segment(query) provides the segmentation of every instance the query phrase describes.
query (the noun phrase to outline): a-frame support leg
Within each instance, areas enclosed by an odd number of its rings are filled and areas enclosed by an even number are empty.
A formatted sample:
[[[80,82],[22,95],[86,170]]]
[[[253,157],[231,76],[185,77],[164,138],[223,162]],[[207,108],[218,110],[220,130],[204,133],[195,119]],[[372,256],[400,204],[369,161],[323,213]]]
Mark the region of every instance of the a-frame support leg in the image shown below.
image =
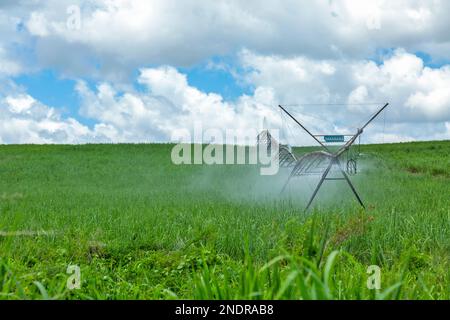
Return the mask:
[[[327,176],[329,172],[335,161],[335,159],[331,159],[329,166],[327,168],[323,174],[314,192],[309,201],[305,210],[306,211],[308,210],[310,206],[318,192],[320,188]]]
[[[334,163],[338,165],[340,170],[351,189],[361,206],[365,209],[365,206],[362,201],[360,197],[350,180],[348,176],[342,168],[341,168],[339,160],[335,158],[331,160],[329,165],[322,176],[312,196],[311,197],[305,210],[307,211],[312,203],[318,192],[321,186],[325,180]]]
[[[342,169],[339,161],[338,158],[332,158],[328,166],[324,172],[306,207],[305,211],[307,211],[310,207],[317,194],[323,183],[326,179],[331,169],[334,164],[338,165],[339,168],[341,172],[351,189],[358,201],[361,206],[365,209],[365,206],[362,201],[359,195],[354,187],[345,171]],[[294,171],[293,171],[289,177],[282,190],[283,193],[289,183],[293,175]]]
[[[356,190],[350,180],[348,176],[345,171],[341,168],[340,163],[338,159],[336,159],[336,163],[338,164],[339,168],[343,175],[350,187],[357,199],[361,206],[365,209],[365,206],[362,201]]]

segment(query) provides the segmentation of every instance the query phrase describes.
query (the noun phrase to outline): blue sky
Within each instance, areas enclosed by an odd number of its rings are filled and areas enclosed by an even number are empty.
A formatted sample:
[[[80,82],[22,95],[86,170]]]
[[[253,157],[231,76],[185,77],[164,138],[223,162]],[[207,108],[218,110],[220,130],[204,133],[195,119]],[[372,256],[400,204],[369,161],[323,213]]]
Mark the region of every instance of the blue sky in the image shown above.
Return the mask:
[[[19,86],[23,87],[26,92],[38,100],[47,105],[61,110],[62,114],[75,118],[82,123],[91,127],[96,123],[95,120],[84,117],[79,113],[80,103],[80,98],[75,89],[76,83],[76,79],[66,78],[55,69],[44,69],[28,74],[24,74],[12,78]],[[206,93],[215,93],[220,94],[226,101],[234,101],[244,94],[251,95],[253,90],[252,87],[239,81],[235,76],[234,72],[239,73],[239,67],[236,63],[235,59],[228,57],[214,57],[204,62],[188,67],[181,67],[177,70],[186,75],[189,84]],[[95,89],[96,84],[96,80],[88,77],[82,78],[87,82],[91,89]],[[142,89],[141,85],[135,81],[132,81],[133,87],[138,91]],[[135,75],[139,74],[139,70],[135,69],[132,73]],[[211,66],[213,65],[221,65],[221,68]]]
[[[76,81],[72,79],[64,79],[57,72],[47,68],[46,70],[38,71],[34,73],[21,75],[13,78],[16,83],[24,88],[26,92],[48,106],[60,108],[65,113],[73,117],[78,117],[79,99],[74,89]]]
[[[319,1],[304,2],[268,0],[263,7],[257,2],[246,2],[151,0],[91,0],[87,6],[83,0],[50,0],[43,2],[10,2],[0,4],[0,106],[2,113],[0,124],[0,143],[60,143],[170,141],[182,122],[190,129],[199,122],[222,131],[228,129],[259,128],[265,117],[275,127],[280,126],[277,104],[287,102],[349,103],[344,114],[356,121],[371,110],[356,109],[350,104],[371,101],[390,101],[392,106],[388,120],[388,132],[377,124],[366,135],[367,142],[450,139],[450,34],[450,23],[446,14],[450,9],[450,3],[400,0],[395,2],[368,0],[363,3],[348,0],[327,2]],[[303,109],[300,115],[319,131],[345,131],[349,129],[340,126],[344,119],[322,119],[323,115],[313,108]]]
[[[49,69],[45,69],[28,74],[24,74],[13,78],[16,83],[24,88],[26,92],[38,100],[47,105],[61,110],[62,114],[72,117],[84,124],[91,126],[96,123],[95,120],[84,117],[79,113],[80,105],[80,98],[75,89],[76,83],[76,79],[67,78],[60,74],[57,70]],[[244,94],[249,95],[253,93],[254,89],[251,85],[243,83],[239,79],[239,72],[242,72],[239,67],[234,58],[226,57],[213,57],[207,61],[188,67],[182,67],[178,68],[179,72],[185,74],[190,85],[206,93],[215,93],[220,94],[226,101],[234,101]],[[422,52],[416,52],[415,55],[423,60],[425,66],[431,68],[440,68],[446,64],[443,62],[434,62],[429,54]],[[391,56],[395,50],[394,48],[378,49],[377,54],[379,58],[366,60],[373,61],[379,65],[383,63],[382,57]],[[83,78],[88,84],[91,89],[95,89],[96,84],[96,80],[88,77]],[[133,86],[137,91],[142,90],[142,86],[135,81],[132,81]],[[139,70],[137,69],[132,72],[135,75],[139,74]]]

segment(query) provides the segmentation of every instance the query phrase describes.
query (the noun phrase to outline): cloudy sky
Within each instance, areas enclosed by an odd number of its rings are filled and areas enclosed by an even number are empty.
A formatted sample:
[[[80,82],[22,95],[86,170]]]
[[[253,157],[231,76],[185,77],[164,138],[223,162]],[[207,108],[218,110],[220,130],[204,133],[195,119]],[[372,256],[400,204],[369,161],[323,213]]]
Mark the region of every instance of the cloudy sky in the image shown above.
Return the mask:
[[[204,128],[229,129],[260,128],[265,117],[271,126],[296,130],[295,125],[287,128],[276,106],[280,104],[292,105],[290,110],[317,133],[343,133],[361,124],[377,107],[366,103],[390,102],[390,106],[364,137],[365,142],[391,142],[415,140],[450,139],[450,0],[349,1],[321,0],[314,1],[286,0],[282,1],[160,0],[0,0],[0,143],[58,143],[170,141],[177,128],[191,128],[200,122]]]

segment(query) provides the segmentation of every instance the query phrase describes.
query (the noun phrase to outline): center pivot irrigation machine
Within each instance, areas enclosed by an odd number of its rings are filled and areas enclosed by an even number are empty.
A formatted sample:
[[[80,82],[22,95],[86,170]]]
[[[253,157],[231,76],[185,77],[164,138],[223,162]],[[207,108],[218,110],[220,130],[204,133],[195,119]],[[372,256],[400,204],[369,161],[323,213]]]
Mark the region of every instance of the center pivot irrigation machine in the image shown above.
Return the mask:
[[[360,137],[364,130],[390,103],[385,103],[362,127],[357,129],[356,133],[343,135],[335,134],[325,135],[327,134],[313,134],[298,120],[281,105],[277,106],[298,125],[319,144],[322,150],[307,153],[299,157],[294,154],[289,146],[280,144],[273,138],[268,130],[262,131],[257,138],[257,143],[259,147],[263,146],[270,152],[274,144],[277,144],[279,150],[277,156],[280,167],[289,168],[293,168],[282,190],[283,193],[293,178],[302,176],[319,175],[321,177],[305,209],[308,210],[325,180],[345,180],[354,194],[361,206],[365,207],[358,193],[349,178],[349,175],[357,174],[357,158],[354,153],[350,153],[350,148]],[[341,173],[342,177],[328,176],[334,167],[338,168],[336,171]],[[332,150],[331,145],[335,146],[338,144],[337,150]],[[341,161],[346,161],[346,166],[342,168]]]

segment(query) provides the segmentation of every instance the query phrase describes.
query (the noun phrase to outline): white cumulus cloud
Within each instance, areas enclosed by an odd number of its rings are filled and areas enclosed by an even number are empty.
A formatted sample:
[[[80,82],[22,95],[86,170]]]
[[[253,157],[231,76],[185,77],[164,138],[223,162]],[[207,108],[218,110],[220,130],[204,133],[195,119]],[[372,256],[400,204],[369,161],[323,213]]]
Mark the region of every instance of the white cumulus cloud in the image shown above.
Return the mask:
[[[27,94],[20,93],[16,93],[12,95],[4,97],[0,97],[0,143],[10,144],[25,143],[80,143],[84,142],[95,141],[95,134],[86,127],[74,119],[70,118],[66,119],[62,118],[56,109],[44,105]]]
[[[259,127],[264,117],[280,126],[280,120],[277,104],[349,102],[353,104],[368,102],[391,102],[388,112],[367,133],[368,141],[428,139],[449,139],[450,105],[450,66],[444,63],[450,59],[450,21],[447,16],[450,6],[449,1],[399,0],[339,1],[321,0],[310,2],[291,0],[246,1],[172,0],[63,0],[31,1],[1,1],[0,10],[0,104],[1,111],[0,141],[8,142],[153,141],[167,141],[178,127],[193,128],[198,121],[211,127],[238,129]],[[90,128],[73,119],[63,117],[56,107],[46,106],[25,93],[9,92],[2,85],[13,77],[46,68],[77,81],[76,91],[81,98],[80,115],[96,123]],[[190,84],[178,67],[196,65],[213,57],[226,55],[237,56],[235,77],[237,81],[255,89],[249,94],[228,102],[220,93],[206,93]],[[353,105],[330,112],[319,106],[297,109],[299,116],[317,132],[354,130],[376,106]],[[75,4],[80,8],[80,24],[68,25],[75,12],[67,9]],[[439,67],[432,68],[413,52],[425,52]],[[143,87],[138,90],[130,83],[135,80]],[[129,79],[135,70],[139,70],[138,79]],[[397,48],[388,54],[384,53],[386,48]]]

